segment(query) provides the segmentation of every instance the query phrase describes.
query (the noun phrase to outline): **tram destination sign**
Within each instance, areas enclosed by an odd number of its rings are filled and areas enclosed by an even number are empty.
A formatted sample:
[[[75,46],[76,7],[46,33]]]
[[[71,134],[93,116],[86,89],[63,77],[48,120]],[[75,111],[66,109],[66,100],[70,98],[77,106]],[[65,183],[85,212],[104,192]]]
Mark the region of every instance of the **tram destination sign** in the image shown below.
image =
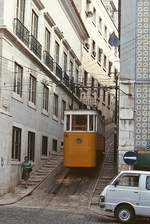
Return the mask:
[[[129,151],[125,153],[123,157],[125,163],[129,165],[132,165],[136,163],[137,159],[137,153],[133,151]]]

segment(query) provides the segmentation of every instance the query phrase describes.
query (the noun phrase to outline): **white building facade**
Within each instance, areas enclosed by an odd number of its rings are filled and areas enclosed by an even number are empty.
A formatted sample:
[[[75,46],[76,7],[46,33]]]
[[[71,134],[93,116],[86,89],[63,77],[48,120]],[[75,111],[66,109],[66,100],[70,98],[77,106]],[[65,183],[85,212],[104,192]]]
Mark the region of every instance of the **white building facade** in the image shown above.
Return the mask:
[[[59,152],[63,146],[63,128],[64,110],[71,108],[79,108],[80,104],[80,90],[75,88],[74,79],[78,84],[78,78],[81,68],[82,45],[89,36],[72,1],[59,0],[51,1],[51,3],[47,0],[14,0],[10,1],[6,0],[1,0],[0,3],[0,146],[0,195],[12,189],[13,191],[20,178],[21,174],[21,170],[20,165],[25,155],[28,155],[35,165],[35,168],[38,167],[42,159],[48,159],[51,154]]]
[[[90,37],[83,47],[83,55],[82,59],[83,69],[82,75],[83,79],[82,81],[84,88],[81,99],[83,103],[89,106],[94,106],[100,111],[106,122],[111,122],[114,116],[114,102],[115,98],[114,94],[115,78],[115,74],[118,75],[119,69],[119,61],[118,48],[110,45],[108,41],[110,36],[114,32],[117,38],[118,36],[118,1],[100,0],[79,0],[74,2],[76,3],[77,7],[85,26],[88,31]],[[85,86],[90,87],[89,89]]]
[[[150,4],[150,0],[122,0],[121,3],[121,56],[120,89],[120,115],[119,138],[119,170],[127,168],[123,160],[123,156],[126,151],[137,151],[140,149],[144,149],[150,145],[150,78],[149,50],[150,27],[149,26]]]

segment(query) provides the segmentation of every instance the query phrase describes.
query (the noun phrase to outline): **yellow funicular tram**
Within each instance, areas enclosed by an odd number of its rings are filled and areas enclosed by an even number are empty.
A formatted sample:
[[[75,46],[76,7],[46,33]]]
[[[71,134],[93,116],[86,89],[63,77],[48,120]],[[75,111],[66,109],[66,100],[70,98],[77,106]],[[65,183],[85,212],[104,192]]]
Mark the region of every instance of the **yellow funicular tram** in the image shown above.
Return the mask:
[[[64,138],[64,166],[67,167],[96,167],[97,163],[97,158],[103,157],[102,156],[102,155],[105,149],[105,134],[104,121],[102,117],[96,111],[90,110],[71,110],[69,111],[65,111]]]

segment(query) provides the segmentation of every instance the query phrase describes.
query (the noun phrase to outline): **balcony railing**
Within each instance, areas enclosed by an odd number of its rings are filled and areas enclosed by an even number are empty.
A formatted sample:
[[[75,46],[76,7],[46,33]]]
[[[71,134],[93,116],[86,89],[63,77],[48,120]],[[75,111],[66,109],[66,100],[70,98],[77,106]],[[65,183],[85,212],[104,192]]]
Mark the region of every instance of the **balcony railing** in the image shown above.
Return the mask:
[[[15,18],[14,21],[14,30],[15,34],[19,37],[20,40],[21,38],[22,42],[28,46],[29,46],[29,33],[28,29],[24,26],[18,18]]]
[[[62,78],[62,69],[56,62],[56,76],[60,78],[61,80]]]
[[[30,35],[30,48],[34,53],[35,55],[41,59],[41,56],[42,46],[33,35]]]
[[[53,64],[54,60],[53,59],[47,51],[43,51],[43,56],[44,62],[48,67],[52,72],[53,70],[54,66],[54,62]]]
[[[69,86],[69,77],[65,71],[64,73],[64,77],[63,78],[64,83],[68,88]]]

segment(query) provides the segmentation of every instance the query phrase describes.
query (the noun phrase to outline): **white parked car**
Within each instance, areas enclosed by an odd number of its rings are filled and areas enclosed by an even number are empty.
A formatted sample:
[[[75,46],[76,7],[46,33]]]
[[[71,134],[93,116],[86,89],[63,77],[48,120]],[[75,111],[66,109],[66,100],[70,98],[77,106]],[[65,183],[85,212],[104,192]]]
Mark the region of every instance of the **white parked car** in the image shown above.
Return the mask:
[[[100,207],[104,209],[106,211],[112,212],[119,222],[123,223],[127,223],[134,220],[136,216],[141,216],[150,217],[150,172],[144,171],[139,171],[133,170],[135,171],[123,171],[116,177],[114,179],[110,184],[105,187],[100,196]]]

